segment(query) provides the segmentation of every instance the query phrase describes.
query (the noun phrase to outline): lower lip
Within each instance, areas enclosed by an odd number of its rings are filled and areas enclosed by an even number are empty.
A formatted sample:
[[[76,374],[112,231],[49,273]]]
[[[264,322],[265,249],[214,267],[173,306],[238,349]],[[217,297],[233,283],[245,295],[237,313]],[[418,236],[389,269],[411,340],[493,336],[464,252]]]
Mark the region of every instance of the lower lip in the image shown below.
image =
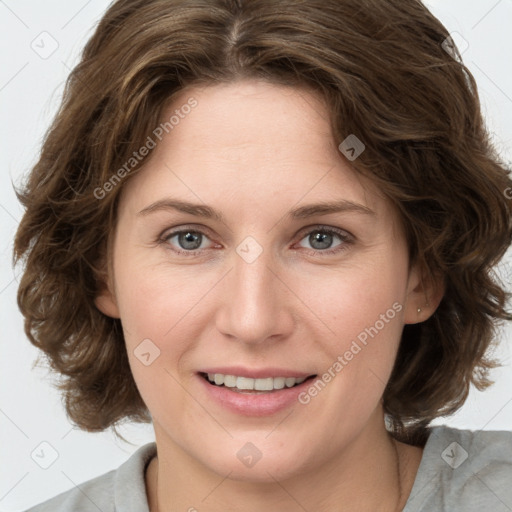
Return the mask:
[[[255,417],[268,416],[276,413],[285,409],[298,401],[298,395],[306,388],[310,385],[311,378],[306,379],[304,382],[291,388],[286,388],[265,393],[247,393],[232,391],[229,387],[212,385],[203,376],[197,375],[200,381],[209,398],[223,407],[238,414]]]

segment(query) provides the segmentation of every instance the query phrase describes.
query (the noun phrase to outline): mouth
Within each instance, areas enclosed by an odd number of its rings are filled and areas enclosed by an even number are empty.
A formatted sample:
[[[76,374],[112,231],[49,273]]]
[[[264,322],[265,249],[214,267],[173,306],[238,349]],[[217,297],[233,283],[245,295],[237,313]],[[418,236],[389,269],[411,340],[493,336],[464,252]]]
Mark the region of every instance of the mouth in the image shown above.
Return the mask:
[[[230,375],[218,373],[208,373],[200,372],[199,375],[210,385],[219,388],[226,388],[230,391],[243,394],[265,394],[274,393],[284,389],[288,389],[296,387],[316,377],[316,374],[304,377],[286,377],[282,376],[262,378],[250,378],[242,376]]]

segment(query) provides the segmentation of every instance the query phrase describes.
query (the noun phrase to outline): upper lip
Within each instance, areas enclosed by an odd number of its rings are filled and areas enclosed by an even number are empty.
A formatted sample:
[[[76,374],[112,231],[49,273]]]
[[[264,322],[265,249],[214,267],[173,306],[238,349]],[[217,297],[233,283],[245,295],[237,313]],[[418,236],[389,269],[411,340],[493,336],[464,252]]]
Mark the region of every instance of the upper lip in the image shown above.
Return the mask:
[[[299,371],[282,368],[268,368],[252,369],[240,366],[232,366],[230,367],[225,367],[205,368],[200,370],[199,373],[212,374],[218,374],[238,376],[249,378],[260,379],[264,378],[287,377],[305,378],[316,374],[313,373],[307,373]]]

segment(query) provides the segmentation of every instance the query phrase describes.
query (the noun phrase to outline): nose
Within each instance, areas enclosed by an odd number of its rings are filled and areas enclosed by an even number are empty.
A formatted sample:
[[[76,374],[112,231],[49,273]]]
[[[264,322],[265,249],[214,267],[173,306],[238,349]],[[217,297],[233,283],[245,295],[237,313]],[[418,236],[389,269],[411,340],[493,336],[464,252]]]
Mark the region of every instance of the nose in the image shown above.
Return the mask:
[[[283,266],[279,265],[271,256],[269,251],[264,250],[252,263],[240,256],[237,252],[233,252],[233,264],[232,269],[223,281],[220,293],[222,294],[221,305],[217,311],[216,322],[217,329],[223,334],[246,344],[251,345],[259,345],[267,340],[274,342],[281,338],[289,336],[294,326],[294,318],[292,313],[293,303],[293,295]]]

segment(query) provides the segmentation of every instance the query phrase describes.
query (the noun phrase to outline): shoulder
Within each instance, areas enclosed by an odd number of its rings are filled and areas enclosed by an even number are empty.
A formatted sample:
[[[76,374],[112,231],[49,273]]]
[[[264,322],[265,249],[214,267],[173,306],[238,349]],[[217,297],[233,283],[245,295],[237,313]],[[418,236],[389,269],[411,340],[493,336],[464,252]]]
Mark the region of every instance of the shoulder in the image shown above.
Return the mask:
[[[512,431],[461,430],[445,426],[437,426],[431,428],[409,501],[415,505],[414,510],[426,511],[435,510],[492,510],[496,512],[504,512],[512,510]]]
[[[87,512],[91,511],[114,512],[113,492],[114,486],[114,481],[116,470],[113,470],[79,485],[29,509],[25,512]]]
[[[502,475],[508,477],[506,481],[511,482],[512,472],[512,431],[482,431],[462,430],[441,426],[431,433],[439,439],[433,439],[433,447],[435,452],[441,450],[441,458],[447,468],[446,472],[450,479],[463,484],[470,480],[492,474],[496,478]],[[459,467],[463,471],[456,471]]]
[[[144,473],[147,465],[156,452],[156,443],[148,443],[137,450],[120,467],[78,485],[25,511],[26,512],[96,512],[100,510],[104,512],[127,512],[131,511],[144,512],[148,510]]]

